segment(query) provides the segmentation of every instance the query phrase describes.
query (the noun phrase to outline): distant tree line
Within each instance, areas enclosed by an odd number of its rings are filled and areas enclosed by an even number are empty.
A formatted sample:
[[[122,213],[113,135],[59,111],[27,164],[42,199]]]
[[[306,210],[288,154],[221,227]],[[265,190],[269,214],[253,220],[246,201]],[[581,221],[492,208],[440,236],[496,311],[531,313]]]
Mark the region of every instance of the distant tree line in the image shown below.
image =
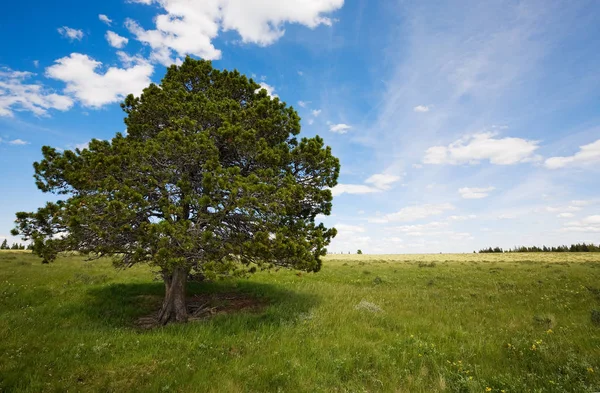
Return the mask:
[[[529,247],[525,246],[514,247],[511,249],[504,250],[499,247],[493,247],[486,248],[479,250],[479,253],[492,253],[515,252],[600,252],[600,245],[596,245],[592,243],[577,243],[569,246],[565,245],[559,246],[550,246],[552,247],[544,246],[540,247],[534,246]]]
[[[27,249],[30,250],[32,249],[32,245],[26,245],[28,246],[18,243],[13,243],[13,244],[9,246],[8,242],[5,238],[4,240],[0,245],[0,250],[23,250]]]

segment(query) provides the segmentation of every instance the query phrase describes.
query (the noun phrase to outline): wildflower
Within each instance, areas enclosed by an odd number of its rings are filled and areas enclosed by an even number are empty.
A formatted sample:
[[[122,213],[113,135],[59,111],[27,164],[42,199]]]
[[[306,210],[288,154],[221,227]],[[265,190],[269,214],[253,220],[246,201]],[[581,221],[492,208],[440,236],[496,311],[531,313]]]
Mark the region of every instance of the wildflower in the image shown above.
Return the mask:
[[[588,372],[593,373],[594,373],[594,369],[592,367],[588,367],[587,370]]]
[[[531,350],[534,351],[536,350],[536,346],[534,343],[531,347]]]
[[[492,388],[488,387],[486,387],[485,391],[487,392],[491,392],[492,390]]]
[[[546,334],[552,334],[553,333],[552,329],[548,329],[546,332]]]

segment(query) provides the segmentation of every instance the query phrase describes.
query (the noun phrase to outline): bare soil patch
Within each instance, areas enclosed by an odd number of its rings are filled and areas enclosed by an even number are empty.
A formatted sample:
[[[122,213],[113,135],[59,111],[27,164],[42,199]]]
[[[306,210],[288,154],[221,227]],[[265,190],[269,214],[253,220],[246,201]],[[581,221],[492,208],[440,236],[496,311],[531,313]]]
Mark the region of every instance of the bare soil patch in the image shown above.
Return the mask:
[[[252,294],[232,292],[227,292],[223,293],[214,293],[198,294],[187,298],[187,305],[189,317],[188,321],[207,320],[217,315],[226,314],[232,314],[240,312],[246,312],[259,313],[267,307],[268,303],[265,299],[256,297]],[[141,329],[150,329],[161,326],[157,318],[158,310],[151,314],[140,318],[134,324]],[[156,303],[160,306],[161,297],[156,296]],[[148,301],[146,295],[144,301]]]

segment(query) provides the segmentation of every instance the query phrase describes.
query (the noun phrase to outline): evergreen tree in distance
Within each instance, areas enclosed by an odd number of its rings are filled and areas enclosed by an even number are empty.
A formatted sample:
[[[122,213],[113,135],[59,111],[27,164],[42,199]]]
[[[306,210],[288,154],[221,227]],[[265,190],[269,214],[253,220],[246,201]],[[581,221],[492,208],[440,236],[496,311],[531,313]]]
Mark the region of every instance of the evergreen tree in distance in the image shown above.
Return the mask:
[[[241,274],[274,267],[281,267],[318,272],[326,247],[337,231],[314,222],[316,214],[330,215],[332,203],[331,189],[337,182],[339,163],[320,137],[298,139],[300,120],[297,112],[236,71],[230,72],[213,69],[211,62],[187,58],[181,66],[171,66],[159,86],[152,84],[138,97],[128,96],[122,106],[126,114],[127,137],[118,133],[111,141],[92,140],[87,149],[61,152],[48,146],[42,148],[43,160],[34,164],[36,184],[42,191],[57,194],[63,199],[48,203],[33,213],[19,212],[13,233],[33,242],[33,250],[47,262],[54,260],[60,251],[73,250],[99,257],[113,256],[117,267],[127,267],[140,263],[148,263],[159,271],[164,281],[166,292],[158,317],[159,323],[188,320],[185,291],[188,274],[201,274],[209,278]]]
[[[0,244],[0,249],[7,250],[5,249],[9,249],[9,248],[8,244],[7,239],[4,239],[1,245]]]

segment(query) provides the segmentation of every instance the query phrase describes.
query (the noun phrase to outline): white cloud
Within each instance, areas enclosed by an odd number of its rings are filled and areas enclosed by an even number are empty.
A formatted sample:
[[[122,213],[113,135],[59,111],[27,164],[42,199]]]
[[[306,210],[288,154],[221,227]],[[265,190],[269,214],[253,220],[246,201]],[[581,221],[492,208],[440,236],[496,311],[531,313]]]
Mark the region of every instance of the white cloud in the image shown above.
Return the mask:
[[[365,231],[364,227],[358,226],[345,224],[341,224],[339,223],[334,225],[338,232],[339,233],[345,232],[346,233],[364,233]]]
[[[297,72],[299,76],[303,76],[304,74],[304,72],[302,71],[297,71]]]
[[[448,239],[453,240],[471,240],[475,239],[470,235],[472,234],[466,232],[444,231],[426,231],[422,232],[416,231],[411,232],[407,232],[405,235],[413,237],[435,237]]]
[[[261,82],[260,85],[261,87],[255,91],[258,93],[261,89],[264,89],[268,92],[266,93],[273,98],[278,97],[277,93],[276,95],[275,92],[275,88],[272,86],[264,82]]]
[[[431,109],[430,108],[429,106],[419,105],[417,107],[416,105],[413,109],[414,112],[418,112],[422,113],[427,112]]]
[[[57,29],[60,35],[72,41],[76,40],[81,41],[84,35],[83,31],[81,30],[75,29],[65,26],[64,26]]]
[[[146,64],[147,60],[142,57],[137,55],[133,56],[131,56],[125,52],[123,51],[117,51],[116,53],[120,60],[122,64],[126,67],[131,67],[132,65],[141,64]]]
[[[487,197],[491,191],[495,190],[495,187],[479,188],[473,188],[465,187],[458,190],[463,199],[479,199]]]
[[[314,109],[316,110],[312,110],[312,112],[311,112],[314,117],[318,117],[322,111],[323,110],[318,109],[320,110]]]
[[[24,81],[35,75],[29,72],[14,71],[7,68],[0,68],[0,116],[12,117],[14,111],[29,111],[39,116],[46,116],[49,109],[56,109],[64,112],[73,106],[73,100],[67,96],[57,94],[52,92],[42,85],[37,83],[28,84]]]
[[[374,174],[365,181],[365,183],[370,184],[379,189],[384,190],[388,190],[392,184],[400,180],[402,178],[399,176],[387,174]]]
[[[595,233],[600,232],[600,215],[593,215],[585,218],[581,220],[569,222],[565,224],[562,230],[566,232],[580,232]]]
[[[112,22],[112,20],[108,18],[108,16],[103,14],[99,14],[98,16],[100,21],[104,22],[105,23],[110,26]]]
[[[65,93],[71,94],[79,100],[85,106],[97,108],[107,104],[120,101],[130,93],[139,95],[143,89],[151,83],[150,77],[154,70],[153,66],[145,62],[136,64],[128,68],[109,67],[104,73],[95,72],[103,64],[83,54],[73,53],[69,57],[65,57],[55,61],[56,64],[46,69],[46,75],[51,78],[60,80],[66,83]]]
[[[298,101],[298,105],[303,108],[306,108],[310,102],[300,101]]]
[[[335,133],[344,134],[350,129],[352,128],[351,126],[344,124],[331,124],[330,127],[330,131]]]
[[[582,167],[595,164],[600,164],[600,139],[589,144],[581,146],[579,151],[572,156],[560,157],[554,157],[548,158],[545,162],[545,166],[550,169],[557,169],[571,166],[572,167]]]
[[[382,192],[390,189],[393,183],[395,183],[402,178],[399,176],[387,174],[374,174],[364,181],[365,183],[370,185],[354,184],[339,184],[332,188],[332,193],[334,197],[345,193],[350,194],[365,194]]]
[[[567,213],[561,213],[556,216],[559,218],[570,218],[574,217],[574,214],[572,213],[565,212]]]
[[[427,149],[423,162],[427,164],[449,164],[453,165],[466,164],[476,164],[483,160],[489,160],[491,164],[504,165],[508,165],[536,160],[536,157],[532,155],[538,147],[538,142],[519,138],[514,138],[510,137],[498,139],[494,138],[495,134],[486,132],[467,136],[456,141],[447,146],[435,146]]]
[[[569,206],[546,206],[545,210],[552,213],[555,212],[577,212],[583,209],[579,206],[567,205]]]
[[[11,145],[26,145],[30,143],[28,142],[20,139],[16,139],[14,140],[6,142]]]
[[[105,37],[111,46],[115,48],[121,48],[127,44],[129,40],[125,37],[123,37],[112,31],[107,31]]]
[[[307,121],[309,125],[312,125],[314,123],[314,119],[310,118],[312,119],[308,119],[308,121]]]
[[[409,233],[422,232],[436,230],[448,227],[449,224],[447,222],[435,221],[436,222],[425,223],[427,224],[407,225],[399,226],[389,228],[392,230]]]
[[[477,216],[472,214],[470,215],[453,215],[448,217],[448,220],[453,221],[464,221],[477,218]]]
[[[126,26],[140,41],[152,47],[152,58],[166,65],[170,64],[172,55],[184,56],[190,54],[209,60],[215,60],[221,58],[221,51],[215,48],[212,41],[217,37],[220,31],[235,31],[240,35],[242,43],[253,43],[263,46],[270,45],[284,35],[283,25],[287,23],[296,23],[312,28],[322,25],[331,25],[333,21],[324,15],[340,9],[345,0],[224,0],[202,1],[176,0],[135,0],[134,2],[145,4],[157,4],[166,12],[155,17],[155,30],[146,30],[133,20],[127,19]]]
[[[364,185],[350,184],[339,184],[331,189],[333,196],[337,196],[341,195],[345,193],[350,194],[364,194],[381,192],[382,190],[372,187]]]
[[[371,243],[371,237],[362,235],[365,231],[364,227],[338,223],[334,225],[338,232],[334,240],[337,249],[342,250],[352,250],[353,253],[358,248],[362,248]]]
[[[514,219],[518,216],[515,214],[506,213],[498,216],[497,218],[501,220],[509,220]]]
[[[587,200],[572,200],[570,204],[573,206],[579,206],[577,207],[586,206],[591,204],[594,202]]]
[[[76,149],[83,150],[88,148],[89,146],[89,140],[88,142],[76,144],[73,147]]]
[[[39,66],[39,60],[34,60],[33,63],[33,64],[37,69]]]
[[[455,207],[447,202],[442,204],[429,204],[417,205],[404,208],[395,213],[389,214],[382,217],[373,218],[368,221],[378,223],[382,223],[400,221],[414,221],[437,215],[443,214],[444,212],[455,209]]]

